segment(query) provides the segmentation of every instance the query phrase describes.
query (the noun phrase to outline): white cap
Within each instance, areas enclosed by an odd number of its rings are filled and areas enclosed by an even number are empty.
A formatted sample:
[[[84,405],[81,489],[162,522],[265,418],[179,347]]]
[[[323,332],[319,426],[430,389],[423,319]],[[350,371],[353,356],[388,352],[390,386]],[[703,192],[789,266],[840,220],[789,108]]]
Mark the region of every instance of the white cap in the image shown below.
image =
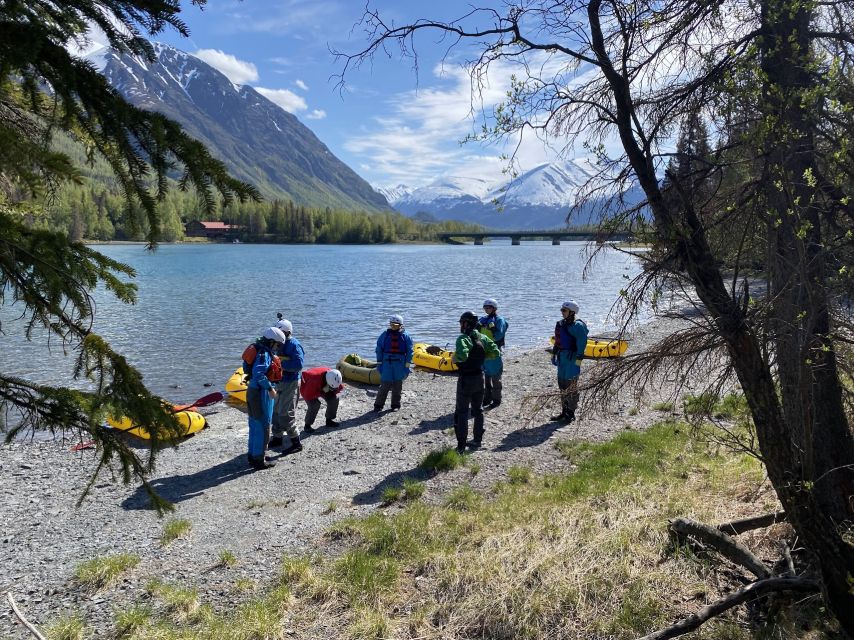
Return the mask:
[[[497,309],[498,305],[497,300],[496,300],[492,298],[489,298],[485,299],[482,306],[485,307],[489,306]]]
[[[389,324],[394,323],[398,324],[403,325],[403,319],[402,315],[398,314],[393,314],[389,316]]]
[[[263,337],[270,340],[273,340],[280,343],[284,343],[287,339],[285,335],[282,330],[276,327],[270,327],[265,329],[263,333]]]
[[[570,299],[566,301],[561,305],[561,309],[567,309],[577,314],[579,310],[579,306],[575,300]]]
[[[285,319],[281,319],[276,323],[276,327],[280,329],[283,333],[293,333],[293,328],[292,324],[289,320]]]
[[[325,374],[325,381],[328,386],[336,390],[341,384],[343,379],[342,375],[339,370],[333,369],[329,369]]]

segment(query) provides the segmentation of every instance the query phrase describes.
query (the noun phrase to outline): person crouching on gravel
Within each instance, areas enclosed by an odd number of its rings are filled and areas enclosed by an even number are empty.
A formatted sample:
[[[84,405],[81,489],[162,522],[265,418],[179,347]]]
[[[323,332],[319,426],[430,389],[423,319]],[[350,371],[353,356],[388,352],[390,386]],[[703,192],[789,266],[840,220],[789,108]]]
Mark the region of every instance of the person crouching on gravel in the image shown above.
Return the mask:
[[[338,370],[325,367],[317,367],[303,371],[301,379],[300,393],[306,401],[307,407],[305,418],[304,431],[312,434],[315,430],[312,426],[321,406],[320,397],[326,401],[325,427],[338,427],[340,423],[336,420],[339,403],[338,394],[344,389],[342,374]]]
[[[458,374],[454,420],[454,427],[457,440],[457,450],[460,454],[465,451],[468,435],[469,408],[474,419],[473,439],[471,446],[476,448],[481,446],[484,432],[484,420],[482,404],[484,389],[484,379],[483,366],[486,359],[499,357],[500,353],[497,346],[491,339],[477,331],[478,319],[474,313],[467,311],[462,314],[459,321],[461,334],[457,337],[455,350],[452,360],[458,367]]]
[[[248,440],[248,463],[256,469],[265,469],[275,466],[275,462],[264,457],[269,435],[276,392],[273,385],[281,379],[282,372],[279,358],[272,353],[277,344],[285,343],[286,337],[279,328],[271,327],[265,330],[261,338],[245,349],[243,354],[244,370],[248,372],[247,399],[249,435]]]
[[[282,331],[286,338],[285,342],[277,346],[277,353],[281,362],[283,372],[282,379],[276,386],[277,396],[275,400],[272,421],[272,436],[268,444],[270,449],[282,446],[283,442],[283,436],[286,432],[290,439],[290,447],[282,452],[286,454],[295,453],[303,449],[295,424],[296,420],[295,416],[299,393],[299,383],[300,375],[304,362],[304,350],[299,341],[292,336],[293,330],[292,323],[286,319],[280,319],[276,326]]]
[[[381,382],[379,390],[375,399],[373,411],[378,413],[383,410],[389,391],[391,391],[391,411],[400,410],[403,382],[409,374],[413,356],[413,341],[404,329],[402,316],[395,314],[389,317],[389,327],[379,336],[376,346],[376,356],[381,377]]]
[[[552,358],[552,364],[557,366],[558,385],[561,392],[561,413],[550,417],[554,421],[563,421],[568,423],[575,420],[575,411],[579,402],[578,381],[580,373],[580,362],[583,357],[587,342],[588,330],[586,324],[582,321],[575,318],[580,306],[573,300],[568,300],[561,305],[561,312],[564,318],[556,323],[554,335],[555,341]]]

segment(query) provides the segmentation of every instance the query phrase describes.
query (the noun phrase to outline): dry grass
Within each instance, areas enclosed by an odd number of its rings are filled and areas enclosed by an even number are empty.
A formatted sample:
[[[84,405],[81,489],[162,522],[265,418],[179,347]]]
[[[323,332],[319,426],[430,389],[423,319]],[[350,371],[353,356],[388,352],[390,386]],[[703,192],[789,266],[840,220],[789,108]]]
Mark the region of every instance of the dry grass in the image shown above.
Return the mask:
[[[82,563],[75,568],[74,575],[77,582],[87,590],[96,591],[111,586],[127,571],[137,566],[140,561],[139,555],[127,553],[115,554],[117,555],[99,557]]]

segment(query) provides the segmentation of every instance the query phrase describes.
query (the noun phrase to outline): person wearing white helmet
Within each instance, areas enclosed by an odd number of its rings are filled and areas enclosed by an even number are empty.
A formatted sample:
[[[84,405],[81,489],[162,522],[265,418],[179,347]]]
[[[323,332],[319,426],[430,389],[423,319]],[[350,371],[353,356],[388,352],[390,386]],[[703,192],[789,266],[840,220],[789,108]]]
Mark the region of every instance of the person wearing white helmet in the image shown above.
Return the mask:
[[[280,361],[273,351],[287,339],[284,333],[276,327],[266,328],[261,337],[245,349],[243,354],[244,370],[248,374],[247,397],[249,433],[248,444],[248,462],[256,469],[267,469],[275,465],[274,461],[265,458],[265,451],[269,435],[276,392],[274,386],[281,380],[282,372]]]
[[[500,350],[503,350],[508,323],[505,319],[497,314],[498,302],[493,298],[486,298],[483,303],[483,309],[486,314],[478,319],[478,330],[485,335],[493,340]],[[502,390],[503,358],[499,356],[498,358],[488,359],[484,363],[485,384],[484,388],[483,407],[487,409],[497,408],[502,402]]]
[[[569,422],[575,421],[575,411],[579,402],[578,383],[580,372],[580,362],[583,357],[587,342],[588,330],[584,322],[576,318],[579,308],[578,302],[571,299],[564,302],[561,306],[562,319],[556,323],[554,335],[555,339],[552,358],[552,364],[557,366],[558,385],[561,393],[561,410],[559,414],[551,416],[551,420]]]
[[[275,326],[282,331],[286,338],[285,342],[278,345],[277,354],[280,359],[283,372],[282,379],[276,386],[277,396],[275,401],[272,422],[272,435],[267,446],[271,449],[282,446],[284,434],[287,433],[290,439],[290,447],[282,452],[286,454],[299,452],[303,449],[296,426],[296,408],[299,397],[299,387],[300,373],[303,367],[305,354],[302,345],[293,335],[293,325],[289,320],[285,319],[279,313],[279,319]]]
[[[400,410],[401,403],[403,382],[409,374],[413,355],[413,341],[404,329],[402,316],[398,314],[392,314],[389,318],[389,327],[379,335],[376,345],[376,356],[381,378],[380,388],[375,399],[373,411],[378,413],[383,409],[390,390],[392,394],[391,403],[391,411]]]
[[[326,401],[325,427],[337,427],[341,424],[336,420],[339,403],[338,395],[344,388],[342,375],[339,370],[326,367],[316,367],[302,371],[300,393],[306,401],[307,407],[305,418],[304,432],[312,433],[316,430],[312,426],[321,406],[320,397]]]

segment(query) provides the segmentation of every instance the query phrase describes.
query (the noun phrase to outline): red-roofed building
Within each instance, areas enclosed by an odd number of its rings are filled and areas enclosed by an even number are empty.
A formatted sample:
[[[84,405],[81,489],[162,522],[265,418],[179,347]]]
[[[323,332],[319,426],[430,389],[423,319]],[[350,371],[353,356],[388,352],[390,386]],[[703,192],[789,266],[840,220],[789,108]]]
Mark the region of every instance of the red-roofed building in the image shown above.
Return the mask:
[[[185,236],[192,237],[223,238],[234,236],[242,230],[242,227],[219,221],[204,221],[195,220],[188,222],[185,226]]]

